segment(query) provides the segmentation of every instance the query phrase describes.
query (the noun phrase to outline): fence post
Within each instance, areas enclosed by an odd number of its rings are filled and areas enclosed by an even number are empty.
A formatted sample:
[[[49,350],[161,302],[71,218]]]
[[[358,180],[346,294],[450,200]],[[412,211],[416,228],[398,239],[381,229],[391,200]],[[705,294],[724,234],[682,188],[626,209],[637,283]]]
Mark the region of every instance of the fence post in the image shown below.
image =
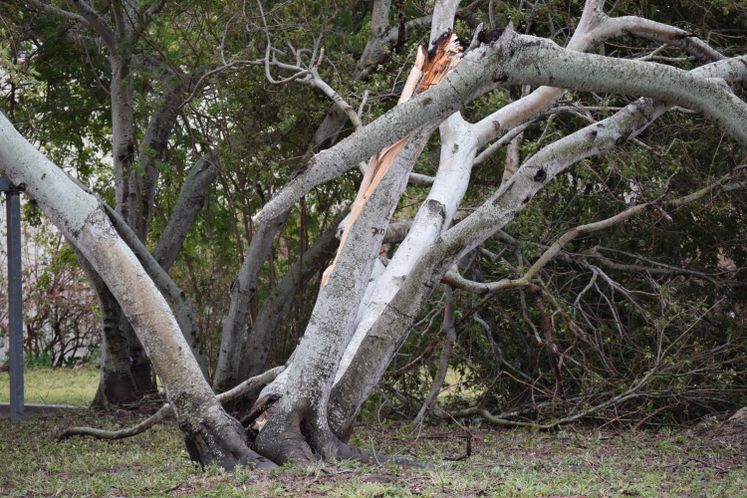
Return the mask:
[[[8,260],[8,317],[10,366],[9,370],[10,382],[10,420],[16,422],[23,418],[24,408],[23,336],[22,286],[21,263],[21,256],[20,193],[23,189],[15,186],[5,177],[0,177],[0,191],[4,191],[6,195],[7,246]]]

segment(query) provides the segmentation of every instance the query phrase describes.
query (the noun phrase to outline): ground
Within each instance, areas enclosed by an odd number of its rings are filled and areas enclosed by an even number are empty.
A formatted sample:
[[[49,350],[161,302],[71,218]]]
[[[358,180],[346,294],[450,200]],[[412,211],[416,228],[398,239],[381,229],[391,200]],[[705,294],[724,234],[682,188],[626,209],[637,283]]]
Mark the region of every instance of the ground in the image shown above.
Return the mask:
[[[579,496],[734,497],[747,496],[746,433],[714,420],[693,428],[663,428],[634,431],[611,431],[579,426],[567,427],[555,433],[539,433],[523,429],[496,428],[485,425],[470,427],[472,456],[456,462],[445,459],[463,457],[468,439],[465,430],[457,426],[428,426],[414,432],[409,424],[371,421],[356,430],[355,443],[379,453],[411,455],[433,466],[425,469],[406,469],[383,466],[363,466],[348,462],[309,469],[286,468],[270,473],[259,473],[246,469],[226,474],[215,468],[201,469],[189,462],[178,430],[171,421],[130,439],[111,442],[80,438],[57,442],[51,435],[66,425],[84,423],[114,427],[132,423],[142,416],[123,412],[102,416],[82,410],[49,418],[33,417],[17,425],[0,419],[0,496],[249,496],[272,497],[296,496],[371,497],[434,496],[444,497],[505,496]],[[56,391],[54,402],[70,402],[62,387]],[[65,373],[68,385],[76,385],[75,374]],[[8,380],[0,375],[0,400]],[[46,372],[38,377],[56,378],[55,372]],[[91,377],[90,372],[82,371],[79,375]]]

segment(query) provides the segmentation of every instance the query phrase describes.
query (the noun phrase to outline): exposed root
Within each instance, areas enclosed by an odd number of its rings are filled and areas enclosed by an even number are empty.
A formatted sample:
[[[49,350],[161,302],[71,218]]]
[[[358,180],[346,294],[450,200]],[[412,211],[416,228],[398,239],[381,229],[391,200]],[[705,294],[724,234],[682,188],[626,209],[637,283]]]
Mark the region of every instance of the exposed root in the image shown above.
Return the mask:
[[[408,467],[426,467],[427,465],[409,458],[377,454],[354,447],[342,441],[332,433],[326,423],[313,423],[307,416],[309,411],[297,409],[284,414],[282,406],[274,401],[265,399],[254,411],[258,413],[254,425],[261,421],[255,441],[256,448],[262,454],[281,464],[292,462],[302,465],[314,464],[321,459],[329,461],[342,459],[355,460],[369,465],[392,464]]]
[[[141,422],[133,426],[115,431],[111,431],[92,427],[69,427],[57,435],[58,440],[63,440],[73,436],[90,436],[102,439],[117,440],[137,435],[147,430],[165,418],[172,413],[170,404],[166,403],[155,413]]]
[[[70,427],[62,431],[57,437],[60,441],[61,440],[74,436],[90,436],[102,439],[116,440],[134,436],[147,430],[167,417],[172,411],[170,403],[165,403],[157,412],[141,422],[133,426],[115,431],[111,431],[90,427]],[[216,396],[221,403],[226,403],[262,386],[268,384],[284,370],[285,366],[279,366],[246,380],[235,387]]]
[[[272,407],[263,414],[268,414],[268,419],[257,435],[254,443],[258,451],[279,464],[294,463],[305,465],[317,462],[320,458],[312,449],[301,429],[304,415],[298,411],[294,411],[287,415],[273,412]]]

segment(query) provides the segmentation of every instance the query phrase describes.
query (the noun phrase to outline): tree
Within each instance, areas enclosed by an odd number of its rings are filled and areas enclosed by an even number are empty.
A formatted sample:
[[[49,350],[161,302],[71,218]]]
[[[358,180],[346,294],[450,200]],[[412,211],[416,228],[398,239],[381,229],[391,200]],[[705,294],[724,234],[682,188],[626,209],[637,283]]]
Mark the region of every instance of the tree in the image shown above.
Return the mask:
[[[398,105],[329,148],[318,153],[252,217],[259,235],[250,242],[232,297],[232,306],[224,330],[222,349],[233,350],[240,342],[259,269],[275,235],[295,203],[316,187],[335,178],[397,142],[400,148],[377,188],[370,192],[358,216],[350,218],[343,244],[325,284],[321,286],[303,337],[283,372],[265,388],[248,419],[258,431],[254,443],[261,456],[247,448],[242,428],[224,412],[203,377],[172,313],[155,284],[149,258],[113,212],[108,215],[98,200],[80,189],[21,138],[3,117],[0,165],[15,182],[26,184],[29,193],[85,256],[119,302],[162,379],[194,457],[204,463],[215,462],[225,467],[252,462],[259,465],[326,458],[368,456],[344,443],[362,405],[440,282],[465,289],[526,288],[534,284],[537,273],[572,237],[615,225],[661,203],[686,203],[699,197],[653,199],[626,207],[616,215],[578,228],[545,252],[525,276],[484,285],[461,277],[457,264],[531,205],[534,197],[575,164],[632,140],[673,105],[695,110],[711,119],[742,148],[747,142],[747,106],[724,81],[737,82],[745,78],[745,56],[727,58],[688,32],[638,17],[607,17],[600,2],[588,0],[567,49],[549,40],[517,33],[513,28],[480,31],[462,57],[449,43],[458,1],[437,2],[431,20],[431,53],[421,55],[422,65],[410,74],[416,83],[443,48],[455,67],[442,81]],[[515,139],[528,121],[551,110],[564,89],[642,97],[604,119],[581,128],[535,151],[469,215],[453,224],[480,149],[495,139],[499,145]],[[380,267],[378,257],[391,218],[430,135],[440,124],[441,160],[430,191],[385,269]],[[584,53],[607,40],[627,33],[680,48],[700,60],[715,61],[688,71],[663,64]],[[471,123],[459,111],[467,104],[506,85],[531,85],[539,88]],[[315,57],[308,66],[280,63],[274,53],[262,6],[258,3],[266,34],[265,55],[258,60],[272,81],[271,68],[292,71],[293,79],[323,88]],[[737,169],[705,191],[726,191],[741,187]],[[335,92],[332,100],[349,116],[352,108]],[[375,2],[375,8],[388,10],[389,2]],[[121,235],[110,225],[110,215]]]

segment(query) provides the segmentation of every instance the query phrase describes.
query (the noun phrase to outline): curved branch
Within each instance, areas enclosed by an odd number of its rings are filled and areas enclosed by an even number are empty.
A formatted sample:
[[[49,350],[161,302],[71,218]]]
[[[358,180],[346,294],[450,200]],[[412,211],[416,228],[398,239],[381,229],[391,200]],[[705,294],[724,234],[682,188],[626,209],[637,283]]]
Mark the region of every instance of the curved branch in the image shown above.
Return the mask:
[[[220,171],[218,164],[219,160],[217,155],[214,151],[210,151],[201,157],[190,170],[182,186],[171,215],[152,254],[164,270],[168,271],[180,251],[189,230],[193,225],[199,211],[204,203],[207,192]]]
[[[93,7],[84,0],[68,0],[68,3],[78,12],[80,16],[101,38],[110,51],[115,52],[117,48],[117,40],[114,32],[107,25],[105,19],[99,15]]]
[[[598,28],[594,34],[598,38],[609,38],[627,34],[675,46],[703,61],[711,62],[723,59],[724,55],[690,32],[665,24],[637,16],[623,16],[609,19]]]
[[[100,439],[116,440],[134,436],[147,430],[173,413],[171,403],[164,403],[156,413],[135,425],[130,427],[112,431],[90,427],[69,427],[57,435],[57,440],[63,440],[75,436],[91,436]],[[271,382],[285,367],[279,366],[246,380],[229,391],[217,395],[219,402],[225,403]]]
[[[568,44],[567,49],[582,52],[608,39],[628,34],[662,42],[677,46],[701,59],[710,60],[723,59],[722,55],[713,49],[700,39],[692,37],[690,33],[680,29],[643,18],[631,16],[611,18],[603,14],[601,2],[586,2],[582,17],[577,28]],[[476,131],[481,145],[500,136],[510,130],[527,122],[535,117],[537,113],[547,109],[564,93],[565,89],[543,85],[527,96],[499,109],[476,124]]]
[[[135,425],[129,427],[114,431],[85,426],[66,428],[57,435],[57,440],[63,440],[75,436],[91,436],[99,439],[116,440],[134,436],[146,431],[173,413],[170,403],[165,403],[157,412]]]
[[[506,84],[520,84],[557,85],[581,91],[608,92],[626,95],[645,96],[700,111],[718,123],[735,139],[743,145],[747,145],[747,130],[744,125],[747,120],[747,104],[732,93],[724,81],[716,81],[699,76],[697,72],[688,72],[669,66],[643,61],[616,59],[594,54],[587,54],[561,48],[552,41],[513,33],[498,44],[506,51],[510,62],[499,65],[498,70],[493,73],[493,78]]]

